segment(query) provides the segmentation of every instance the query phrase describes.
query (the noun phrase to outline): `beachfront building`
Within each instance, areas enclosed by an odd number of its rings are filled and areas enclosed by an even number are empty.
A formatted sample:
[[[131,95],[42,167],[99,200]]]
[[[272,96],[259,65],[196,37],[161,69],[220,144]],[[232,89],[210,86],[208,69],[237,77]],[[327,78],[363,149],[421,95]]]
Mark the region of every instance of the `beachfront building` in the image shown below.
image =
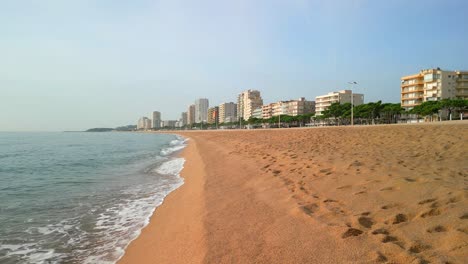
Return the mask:
[[[177,123],[177,120],[165,120],[163,121],[162,122],[162,127],[165,128],[175,128]]]
[[[268,119],[272,117],[273,110],[273,106],[274,107],[276,103],[270,103],[272,104],[264,105],[262,107],[262,118],[264,119]]]
[[[234,102],[230,102],[228,103],[223,103],[219,105],[219,123],[225,123],[232,122],[236,122],[237,118],[237,104],[233,103]]]
[[[179,126],[180,127],[186,126],[188,121],[188,116],[187,112],[182,112],[181,115]]]
[[[158,129],[160,128],[161,118],[161,113],[157,111],[153,111],[152,114],[152,126],[150,126],[154,129]]]
[[[350,90],[342,90],[337,92],[331,92],[325,95],[317,96],[315,102],[315,115],[318,116],[322,115],[323,111],[327,109],[330,105],[337,102],[342,104],[345,103],[351,103],[351,96],[352,94],[354,106],[360,105],[364,103],[364,95],[359,93],[354,93]]]
[[[209,103],[208,99],[204,98],[200,98],[195,101],[195,123],[198,123],[207,122],[208,117],[208,113]]]
[[[219,107],[217,106],[215,107],[209,108],[208,110],[207,123],[210,124],[217,124],[219,121]]]
[[[137,129],[140,130],[146,130],[151,129],[152,125],[151,119],[150,119],[146,117],[142,117],[138,120],[137,125]]]
[[[188,107],[187,116],[187,124],[190,125],[194,124],[195,122],[195,105],[191,105]]]
[[[262,107],[257,107],[259,108],[254,109],[252,113],[251,118],[263,119],[261,118],[263,118],[262,113]]]
[[[315,111],[315,102],[313,101],[308,101],[303,97],[302,97],[297,100],[280,101],[276,103],[273,103],[271,107],[271,115],[274,116],[284,115],[295,116],[312,113],[316,112]]]
[[[438,68],[436,69],[430,69],[422,70],[418,73],[413,75],[405,76],[401,78],[401,106],[406,110],[410,110],[421,103],[429,101],[436,101],[444,99],[460,97],[461,98],[468,99],[468,71],[445,71]]]
[[[239,118],[244,120],[248,120],[252,115],[254,110],[260,107],[262,107],[263,103],[263,99],[262,99],[259,91],[257,90],[247,90],[238,95],[237,113]]]

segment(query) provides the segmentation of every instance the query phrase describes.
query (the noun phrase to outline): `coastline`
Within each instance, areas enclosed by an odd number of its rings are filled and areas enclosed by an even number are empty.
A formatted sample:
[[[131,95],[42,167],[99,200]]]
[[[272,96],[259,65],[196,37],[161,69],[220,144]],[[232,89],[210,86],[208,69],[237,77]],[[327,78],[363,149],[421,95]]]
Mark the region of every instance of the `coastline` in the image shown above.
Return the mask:
[[[182,151],[179,156],[185,159],[184,168],[179,175],[184,179],[184,184],[166,196],[164,201],[160,206],[155,209],[148,225],[141,230],[140,236],[133,240],[126,249],[123,257],[118,260],[117,263],[169,263],[174,262],[181,263],[202,262],[204,249],[203,230],[202,224],[203,202],[202,191],[204,179],[204,169],[196,148],[196,143],[189,139],[187,146]]]
[[[457,263],[466,258],[467,229],[462,225],[466,215],[467,200],[463,180],[466,175],[466,147],[468,122],[451,123],[305,129],[242,131],[195,131],[174,133],[190,138],[188,146],[181,152],[187,163],[181,174],[186,183],[167,196],[163,204],[156,209],[149,224],[130,245],[120,263],[345,263],[349,262],[370,263],[390,262],[410,263],[446,261]]]

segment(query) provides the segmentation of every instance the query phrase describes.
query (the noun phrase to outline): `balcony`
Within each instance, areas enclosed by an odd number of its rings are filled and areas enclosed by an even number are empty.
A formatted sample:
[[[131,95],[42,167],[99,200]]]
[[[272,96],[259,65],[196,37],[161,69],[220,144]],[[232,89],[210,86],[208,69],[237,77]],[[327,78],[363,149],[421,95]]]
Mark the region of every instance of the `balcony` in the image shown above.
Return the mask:
[[[401,84],[402,89],[404,87],[412,86],[421,85],[425,84],[424,83],[424,81],[420,80],[422,81],[418,81],[411,83],[409,83],[405,82]]]
[[[422,87],[418,89],[404,89],[400,92],[403,94],[415,92],[422,92],[420,93],[424,92],[424,90]]]

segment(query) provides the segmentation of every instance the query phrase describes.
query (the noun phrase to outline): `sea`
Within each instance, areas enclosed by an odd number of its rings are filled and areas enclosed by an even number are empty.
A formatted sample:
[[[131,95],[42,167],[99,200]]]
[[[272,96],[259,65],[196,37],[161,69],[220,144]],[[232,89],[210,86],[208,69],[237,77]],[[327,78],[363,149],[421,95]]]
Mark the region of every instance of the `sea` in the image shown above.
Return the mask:
[[[173,135],[120,132],[34,132],[0,132],[0,263],[114,263],[121,258],[130,242],[135,239],[149,222],[151,215],[169,193],[183,184],[183,180],[179,175],[184,165],[185,160],[176,154],[186,146],[186,139]]]

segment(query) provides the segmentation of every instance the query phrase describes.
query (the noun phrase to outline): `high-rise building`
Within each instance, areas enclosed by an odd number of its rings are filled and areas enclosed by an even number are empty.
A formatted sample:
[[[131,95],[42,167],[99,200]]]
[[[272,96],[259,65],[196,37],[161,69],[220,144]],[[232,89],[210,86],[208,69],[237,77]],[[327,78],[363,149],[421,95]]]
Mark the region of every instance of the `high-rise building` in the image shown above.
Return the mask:
[[[354,93],[353,94],[351,90],[340,90],[342,91],[335,92],[331,92],[325,95],[317,96],[315,102],[315,112],[316,116],[322,115],[322,112],[328,108],[331,104],[336,103],[351,103],[351,93],[353,97],[353,105],[355,106],[360,105],[364,103],[364,94]]]
[[[179,126],[182,127],[187,125],[188,123],[188,116],[187,112],[182,112],[181,115]]]
[[[146,117],[141,117],[138,121],[137,125],[137,129],[139,129],[140,131],[140,129],[144,130],[151,129],[151,119],[150,119]]]
[[[468,71],[446,71],[439,68],[435,69],[430,69],[422,70],[417,74],[401,77],[401,105],[405,110],[409,110],[422,103],[428,101],[436,101],[451,98],[461,98],[468,99]]]
[[[207,118],[208,114],[209,103],[208,99],[204,98],[200,98],[195,101],[195,123],[198,123],[207,122]]]
[[[237,113],[239,118],[241,118],[244,120],[248,120],[251,116],[252,115],[254,110],[260,107],[262,107],[263,103],[260,93],[258,90],[247,90],[238,95]]]
[[[152,114],[152,128],[154,129],[158,129],[160,128],[161,118],[161,113],[157,111],[153,111]]]
[[[217,106],[214,107],[210,108],[209,107],[208,112],[207,123],[210,124],[215,124],[219,123],[219,107]]]
[[[224,103],[219,105],[219,123],[222,123],[235,122],[237,118],[237,104],[236,104],[232,102],[228,102],[230,103]]]
[[[188,107],[187,116],[187,123],[188,125],[192,125],[195,124],[195,105],[191,105]]]

